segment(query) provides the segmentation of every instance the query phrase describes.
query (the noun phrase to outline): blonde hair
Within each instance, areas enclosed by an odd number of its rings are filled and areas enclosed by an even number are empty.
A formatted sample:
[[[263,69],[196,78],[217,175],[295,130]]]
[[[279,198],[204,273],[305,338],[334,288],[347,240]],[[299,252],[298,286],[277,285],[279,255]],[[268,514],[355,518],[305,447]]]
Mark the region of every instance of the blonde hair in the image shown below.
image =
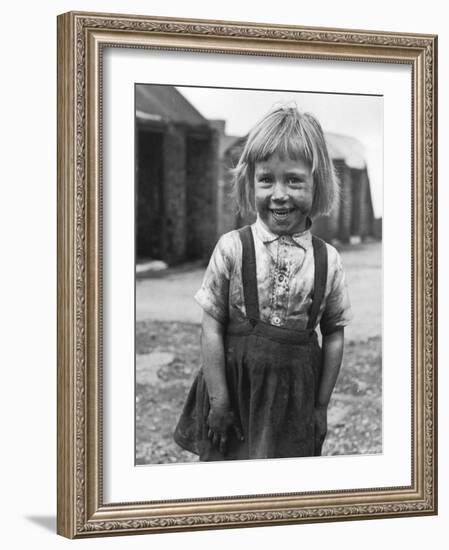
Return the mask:
[[[274,154],[278,154],[282,159],[303,160],[310,165],[314,180],[314,196],[310,216],[312,217],[329,213],[338,197],[339,193],[338,181],[320,123],[312,114],[299,112],[296,106],[290,104],[276,108],[270,112],[261,120],[255,126],[249,133],[239,160],[236,167],[232,170],[233,178],[233,196],[239,211],[244,215],[255,212],[254,199],[254,172],[256,162],[264,161]]]

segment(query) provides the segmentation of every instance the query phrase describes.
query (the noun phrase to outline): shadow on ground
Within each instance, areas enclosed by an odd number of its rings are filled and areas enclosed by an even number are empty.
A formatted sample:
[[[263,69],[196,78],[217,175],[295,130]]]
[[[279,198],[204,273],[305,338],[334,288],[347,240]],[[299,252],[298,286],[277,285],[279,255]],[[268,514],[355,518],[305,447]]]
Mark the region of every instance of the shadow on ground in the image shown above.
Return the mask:
[[[41,527],[46,530],[51,532],[56,533],[56,516],[38,516],[33,515],[31,516],[26,516],[25,519]]]

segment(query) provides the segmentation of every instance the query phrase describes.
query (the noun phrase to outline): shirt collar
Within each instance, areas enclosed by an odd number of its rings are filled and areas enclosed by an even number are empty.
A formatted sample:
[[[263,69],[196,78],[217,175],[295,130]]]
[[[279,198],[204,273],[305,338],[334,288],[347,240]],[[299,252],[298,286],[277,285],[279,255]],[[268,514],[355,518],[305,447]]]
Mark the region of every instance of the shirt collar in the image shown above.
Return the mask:
[[[306,225],[306,229],[302,232],[287,236],[289,240],[300,246],[306,250],[312,245],[312,237],[310,229],[312,225],[312,220],[307,216]],[[255,234],[261,241],[267,244],[278,240],[281,236],[271,232],[258,215],[256,221],[254,224]]]

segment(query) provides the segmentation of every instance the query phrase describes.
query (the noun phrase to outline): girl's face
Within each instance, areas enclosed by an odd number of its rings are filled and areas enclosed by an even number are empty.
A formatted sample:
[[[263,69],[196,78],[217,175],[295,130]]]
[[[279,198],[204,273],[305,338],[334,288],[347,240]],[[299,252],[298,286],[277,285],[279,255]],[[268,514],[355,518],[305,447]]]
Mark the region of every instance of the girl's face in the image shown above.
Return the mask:
[[[303,160],[281,159],[278,154],[274,154],[266,160],[255,163],[255,207],[260,217],[270,231],[276,234],[294,234],[305,230],[307,217],[311,210],[313,199],[313,177],[310,165]]]

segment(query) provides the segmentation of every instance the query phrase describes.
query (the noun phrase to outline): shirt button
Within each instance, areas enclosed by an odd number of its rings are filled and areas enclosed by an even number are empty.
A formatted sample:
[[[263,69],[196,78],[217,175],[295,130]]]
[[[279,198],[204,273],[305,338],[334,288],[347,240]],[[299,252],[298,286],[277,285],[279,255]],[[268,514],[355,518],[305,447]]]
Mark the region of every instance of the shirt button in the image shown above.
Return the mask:
[[[279,317],[277,316],[273,317],[272,320],[273,324],[278,325],[279,325],[281,321]]]
[[[284,280],[284,275],[280,274],[278,277],[278,281],[281,282],[285,281]]]

